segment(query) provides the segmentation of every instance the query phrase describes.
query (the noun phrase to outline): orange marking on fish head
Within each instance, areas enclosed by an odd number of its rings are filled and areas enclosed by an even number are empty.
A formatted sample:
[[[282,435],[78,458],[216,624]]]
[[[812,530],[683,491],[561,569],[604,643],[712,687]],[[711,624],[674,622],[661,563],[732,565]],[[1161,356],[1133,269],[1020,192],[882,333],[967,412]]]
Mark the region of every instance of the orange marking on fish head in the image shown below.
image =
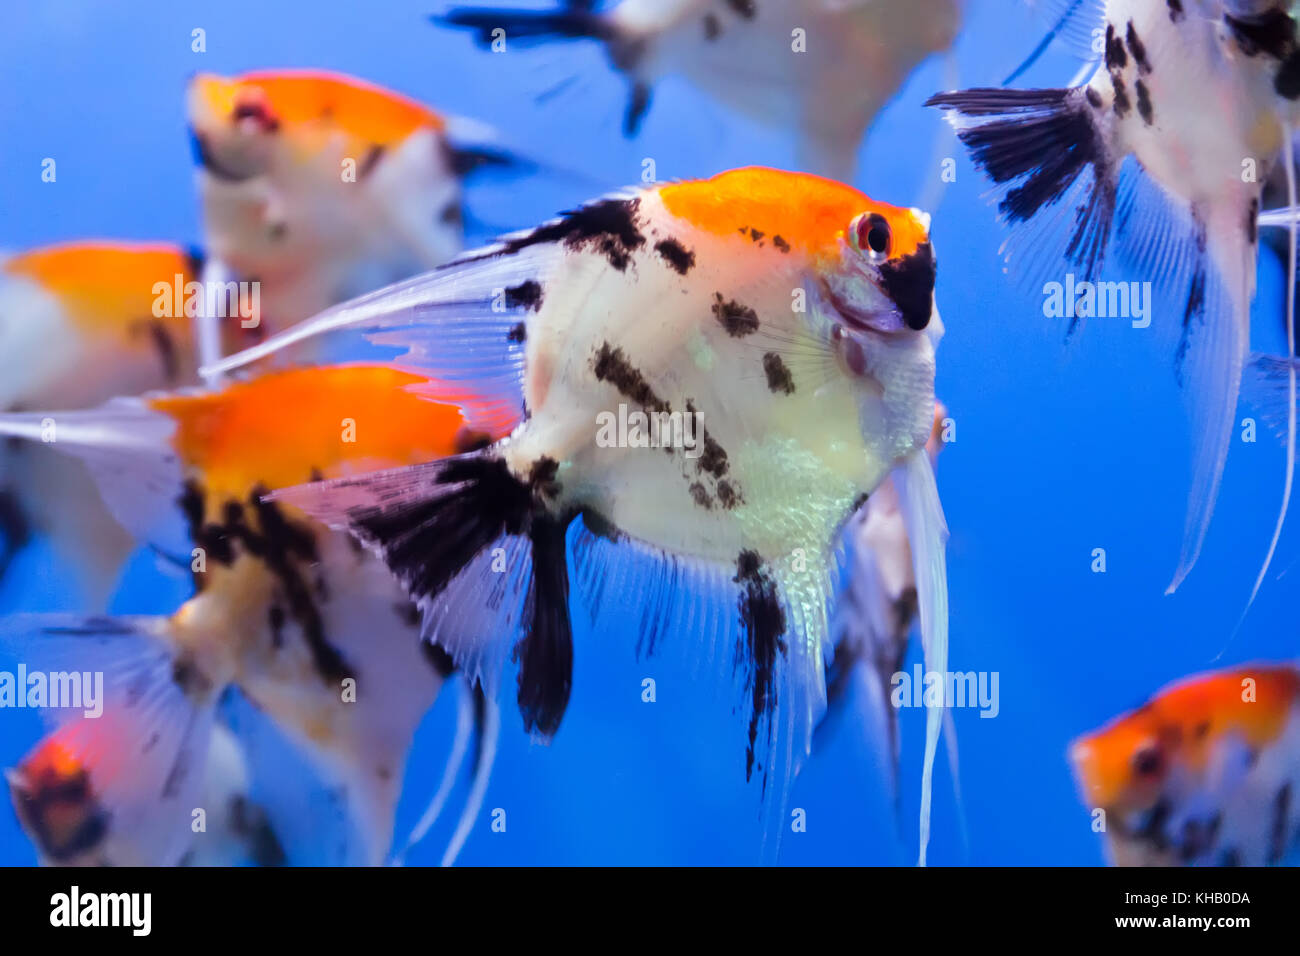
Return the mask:
[[[891,225],[894,256],[907,256],[928,239],[928,224],[912,210],[873,201],[851,186],[810,174],[754,166],[725,172],[711,178],[659,186],[659,196],[670,213],[720,237],[756,242],[766,239],[778,248],[783,244],[814,259],[832,261],[839,257],[839,240],[848,236],[850,229],[862,216],[875,212]]]
[[[91,778],[91,762],[109,763],[114,754],[107,745],[112,743],[99,734],[86,735],[77,731],[75,723],[56,731],[40,742],[15,769],[7,774],[12,802],[19,820],[46,856],[57,862],[72,862],[95,847],[103,837],[106,824]],[[125,748],[125,740],[119,740],[120,749]],[[96,753],[107,759],[96,759]]]
[[[182,286],[195,278],[195,264],[183,250],[170,244],[99,241],[80,241],[40,248],[12,256],[0,265],[1,272],[37,283],[58,301],[74,324],[86,334],[111,338],[119,343],[144,350],[151,347],[147,333],[149,324],[157,323],[165,328],[177,348],[190,349],[191,323],[182,310],[176,315],[173,290],[178,279]]]
[[[1267,746],[1279,736],[1300,694],[1300,676],[1292,667],[1260,665],[1195,677],[1166,688],[1144,706],[1077,740],[1069,752],[1085,797],[1090,805],[1125,810],[1146,809],[1156,802],[1170,770],[1176,766],[1193,775],[1204,772],[1217,745],[1231,737],[1256,750]]]
[[[360,163],[370,151],[395,147],[421,128],[441,132],[447,127],[444,117],[407,97],[350,76],[314,70],[252,72],[232,79],[202,73],[192,81],[189,98],[189,118],[204,164],[231,179],[240,179],[263,173],[272,161],[274,143],[287,143],[296,159],[307,160],[317,156],[327,143],[338,143],[344,153]]]
[[[169,396],[150,400],[153,407],[171,416],[178,423],[172,442],[184,466],[208,494],[208,509],[219,509],[226,499],[246,500],[254,488],[281,489],[313,480],[419,463],[456,453],[466,440],[463,414],[458,406],[422,399],[415,391],[429,380],[421,375],[384,366],[345,365],[277,371],[209,394]]]

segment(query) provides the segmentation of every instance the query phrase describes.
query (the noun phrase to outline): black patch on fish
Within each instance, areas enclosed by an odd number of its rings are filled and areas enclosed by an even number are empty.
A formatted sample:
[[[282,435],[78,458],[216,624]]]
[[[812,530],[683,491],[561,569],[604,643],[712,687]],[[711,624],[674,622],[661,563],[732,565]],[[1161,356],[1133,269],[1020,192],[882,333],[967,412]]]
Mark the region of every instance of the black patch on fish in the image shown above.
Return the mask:
[[[385,150],[383,146],[379,145],[372,145],[363,158],[361,162],[358,166],[357,175],[358,181],[364,181],[377,165],[384,154]]]
[[[737,660],[748,661],[745,689],[751,692],[752,702],[746,756],[746,781],[751,780],[755,762],[755,749],[760,718],[768,717],[768,740],[770,744],[772,731],[771,719],[778,702],[775,680],[778,653],[784,655],[788,649],[784,639],[787,623],[775,583],[763,568],[762,558],[751,549],[739,552],[737,560],[737,574],[732,580],[743,587],[738,605],[744,645],[737,648]]]
[[[624,117],[623,131],[625,136],[632,137],[638,133],[650,106],[652,95],[651,87],[645,83],[634,82],[631,87],[627,106]]]
[[[769,390],[773,392],[781,392],[788,395],[795,393],[795,387],[791,373],[779,355],[774,352],[767,352],[763,358],[763,365]]]
[[[598,380],[612,384],[621,394],[650,411],[661,412],[671,412],[670,405],[656,394],[640,372],[631,365],[622,349],[604,342],[598,350],[592,364],[593,372]]]
[[[727,6],[731,8],[736,14],[745,19],[751,19],[757,14],[757,9],[755,0],[725,0]]]
[[[108,832],[109,814],[105,812],[91,786],[88,772],[83,767],[70,774],[60,775],[50,768],[44,768],[36,779],[10,784],[16,814],[39,846],[43,854],[56,864],[69,862],[101,845]],[[76,821],[70,829],[65,822],[70,819]]]
[[[1085,88],[1085,96],[1089,104],[1095,109],[1100,109],[1103,103],[1101,95],[1093,87],[1089,86]]]
[[[749,234],[752,241],[759,242],[765,237],[765,233],[751,227],[749,230]]]
[[[1288,782],[1279,789],[1273,802],[1273,816],[1271,825],[1268,864],[1273,865],[1280,863],[1287,849],[1289,834],[1287,824],[1289,816],[1291,800],[1291,784]]]
[[[1282,63],[1275,77],[1274,88],[1277,93],[1287,99],[1294,100],[1300,97],[1300,50],[1291,52]]]
[[[547,456],[542,456],[532,463],[529,472],[528,484],[535,496],[549,497],[553,498],[559,496],[563,486],[555,479],[558,473],[559,465],[557,461]]]
[[[731,338],[740,338],[757,331],[759,324],[757,313],[751,308],[745,306],[734,300],[725,301],[721,293],[715,293],[715,300],[711,310]]]
[[[212,682],[188,656],[182,656],[175,659],[172,664],[172,681],[188,698],[200,698],[212,691]]]
[[[438,221],[444,224],[452,226],[458,226],[463,224],[464,218],[464,212],[460,203],[453,200],[443,207],[438,216]]]
[[[677,240],[669,238],[656,244],[655,251],[674,269],[681,275],[686,275],[695,264],[695,256],[693,252],[686,249]]]
[[[289,604],[288,611],[299,625],[312,657],[313,665],[325,683],[336,684],[355,673],[335,646],[328,641],[319,608],[305,579],[304,569],[319,562],[315,538],[310,528],[289,520],[275,503],[262,500],[269,490],[258,485],[250,493],[249,504],[257,520],[258,532],[245,525],[236,526],[245,546],[252,554],[258,554],[275,576],[284,592]]]
[[[905,256],[886,260],[879,266],[879,275],[882,289],[898,308],[906,325],[913,330],[923,330],[929,324],[936,273],[936,265],[931,244],[927,242],[921,242],[914,251]]]
[[[347,515],[352,532],[380,550],[387,564],[413,599],[422,603],[440,594],[470,562],[504,536],[527,535],[532,547],[531,590],[524,603],[527,617],[513,656],[520,663],[518,704],[527,727],[548,735],[555,731],[566,707],[571,683],[572,660],[571,625],[568,614],[568,581],[565,560],[565,532],[575,514],[557,517],[548,510],[541,498],[559,492],[558,461],[544,457],[531,464],[527,480],[516,477],[503,460],[486,454],[450,458],[427,466],[429,495],[417,500],[391,500],[379,505],[354,508]],[[364,486],[366,477],[351,480]]]
[[[710,13],[704,16],[703,21],[705,40],[711,42],[715,40],[720,36],[721,28],[718,18],[714,14]]]
[[[440,646],[429,641],[421,640],[420,647],[423,655],[432,668],[441,678],[445,679],[451,675],[456,669],[454,660],[449,653]],[[408,606],[415,608],[417,623],[419,618],[418,609],[413,603],[408,602]]]
[[[31,539],[33,528],[16,494],[12,489],[0,489],[0,536],[3,536],[4,550],[0,552],[0,581],[4,580],[5,575],[13,560]]]
[[[1181,834],[1181,841],[1179,847],[1179,856],[1182,864],[1188,864],[1210,852],[1214,845],[1221,822],[1221,815],[1217,814],[1209,821],[1191,818],[1184,821]]]
[[[1185,16],[1181,0],[1167,0],[1167,4],[1170,22],[1179,23]]]
[[[1258,242],[1258,228],[1259,198],[1254,196],[1251,200],[1247,215],[1245,224],[1248,241],[1252,246]]]
[[[1135,85],[1138,113],[1142,118],[1145,125],[1150,126],[1152,125],[1154,117],[1153,109],[1147,86],[1140,78]]]
[[[510,472],[504,460],[478,455],[448,459],[436,465],[436,481],[442,486],[456,486],[457,490],[424,500],[354,508],[347,515],[353,533],[382,549],[386,563],[395,572],[413,598],[418,601],[438,595],[458,572],[483,550],[504,534],[521,534],[533,504],[532,490]]]
[[[1132,105],[1127,93],[1126,86],[1121,76],[1114,74],[1111,78],[1113,90],[1113,111],[1117,117],[1123,118],[1131,112]]]
[[[498,254],[513,254],[531,246],[548,243],[558,243],[573,251],[592,250],[604,255],[612,267],[621,272],[626,269],[634,252],[647,242],[637,225],[639,199],[605,199],[568,212],[559,219],[541,226],[529,233],[503,242],[500,253],[486,253],[479,259]]]
[[[339,651],[326,638],[324,623],[306,575],[319,560],[314,535],[310,527],[290,521],[274,503],[261,501],[268,489],[257,485],[250,494],[247,507],[235,500],[224,502],[221,522],[205,522],[205,494],[196,481],[189,481],[185,486],[178,502],[187,519],[192,541],[205,551],[206,560],[229,566],[236,558],[236,546],[263,563],[276,580],[288,605],[287,612],[299,626],[312,657],[313,664],[324,682],[334,684],[353,673]],[[205,588],[205,575],[194,571],[196,591]],[[246,519],[250,510],[255,519],[255,525]]]
[[[283,629],[286,618],[284,609],[279,604],[272,604],[268,612],[268,625],[271,631],[272,645],[277,650],[284,646]]]
[[[1240,17],[1225,15],[1224,22],[1231,29],[1240,50],[1249,58],[1264,54],[1281,62],[1274,77],[1274,89],[1282,97],[1293,100],[1300,96],[1300,41],[1297,37],[1297,26],[1295,21],[1284,9],[1274,8],[1258,16]]]
[[[1127,25],[1126,34],[1126,41],[1128,49],[1137,65],[1140,74],[1148,74],[1152,73],[1152,67],[1148,59],[1145,46],[1136,32],[1134,22],[1130,19]]]
[[[241,837],[248,848],[252,865],[260,867],[279,867],[287,865],[287,856],[265,813],[246,799],[243,795],[236,795],[230,799],[228,814],[232,830]]]
[[[525,323],[521,322],[514,325],[508,334],[508,340],[515,343],[523,343],[526,339],[526,328]]]
[[[449,167],[454,175],[459,178],[465,178],[485,169],[492,169],[522,171],[530,165],[515,154],[488,146],[461,144],[454,144],[444,139],[440,141]]]
[[[541,284],[535,280],[530,279],[517,286],[504,290],[505,302],[508,308],[523,308],[534,311],[540,308],[543,298],[543,290]]]
[[[701,423],[700,428],[704,450],[700,457],[695,461],[699,471],[709,473],[716,479],[722,478],[729,470],[728,454],[708,432],[707,428]],[[686,403],[687,412],[693,416],[698,414],[697,409],[689,399]]]
[[[712,510],[712,501],[707,490],[703,484],[699,482],[694,482],[689,487],[689,491],[695,504],[700,507],[706,510]]]
[[[971,150],[974,160],[997,184],[1012,185],[998,205],[1006,220],[1013,224],[1029,220],[1045,206],[1057,201],[1088,167],[1092,167],[1094,178],[1089,196],[1076,215],[1076,226],[1067,249],[1067,258],[1091,281],[1101,265],[1114,211],[1116,187],[1103,140],[1087,106],[1087,96],[1069,89],[1039,90],[976,89],[933,96],[926,104],[957,110],[970,118],[995,118],[958,131],[959,138]]]
[[[571,688],[573,657],[571,621],[568,608],[569,588],[565,539],[568,521],[542,513],[533,520],[529,533],[533,564],[532,623],[514,650],[514,660],[519,663],[517,702],[527,731],[537,730],[549,738],[555,733],[566,710]]]
[[[186,482],[177,503],[187,522],[189,538],[196,548],[203,549],[205,562],[212,561],[228,566],[234,559],[234,552],[227,534],[219,524],[205,522],[205,495],[200,485],[194,479]],[[195,590],[201,592],[206,583],[203,572],[193,571]]]
[[[1113,25],[1108,23],[1105,38],[1105,64],[1108,71],[1114,72],[1123,69],[1127,64],[1127,58],[1122,40],[1116,34]]]
[[[783,253],[787,253],[790,251],[790,247],[787,241],[781,236],[778,234],[773,236],[773,245]]]
[[[1134,832],[1135,836],[1150,843],[1158,850],[1167,849],[1169,841],[1165,832],[1165,826],[1171,814],[1171,807],[1167,798],[1161,797],[1149,811],[1139,827]]]
[[[740,499],[737,493],[729,481],[719,480],[716,484],[716,491],[719,502],[723,508],[729,510],[735,507]]]
[[[1296,36],[1296,26],[1294,20],[1281,7],[1274,7],[1257,16],[1237,17],[1225,13],[1224,21],[1232,32],[1239,48],[1245,56],[1252,57],[1262,54],[1281,60],[1295,48]]]
[[[1190,343],[1191,331],[1194,325],[1204,321],[1206,306],[1206,290],[1208,278],[1204,258],[1204,234],[1203,227],[1199,235],[1197,263],[1189,287],[1182,324],[1179,343],[1176,350],[1175,361],[1176,374],[1180,385],[1182,384],[1182,368]]]

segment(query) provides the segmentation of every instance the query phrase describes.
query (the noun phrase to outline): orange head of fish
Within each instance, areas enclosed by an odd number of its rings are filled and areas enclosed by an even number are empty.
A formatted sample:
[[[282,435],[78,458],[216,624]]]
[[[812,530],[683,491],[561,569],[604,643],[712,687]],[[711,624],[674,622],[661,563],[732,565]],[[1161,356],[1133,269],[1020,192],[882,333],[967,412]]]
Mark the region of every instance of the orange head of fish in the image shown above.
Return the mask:
[[[1073,742],[1069,753],[1086,805],[1124,814],[1145,811],[1154,806],[1175,782],[1182,784],[1198,779],[1210,763],[1215,747],[1230,738],[1253,751],[1266,747],[1279,736],[1300,693],[1300,674],[1287,666],[1257,665],[1195,677],[1169,687],[1140,708]]]
[[[201,73],[193,78],[188,89],[187,110],[196,162],[218,180],[237,182],[266,174],[286,155],[292,160],[309,161],[330,144],[361,162],[373,153],[394,146],[420,128],[442,130],[446,124],[440,116],[415,101],[352,77],[320,71],[299,70],[250,73],[233,78]]]
[[[107,819],[93,790],[88,766],[62,733],[56,732],[39,744],[18,766],[7,774],[11,798],[19,820],[47,858],[55,862],[72,861],[96,848],[106,835]]]

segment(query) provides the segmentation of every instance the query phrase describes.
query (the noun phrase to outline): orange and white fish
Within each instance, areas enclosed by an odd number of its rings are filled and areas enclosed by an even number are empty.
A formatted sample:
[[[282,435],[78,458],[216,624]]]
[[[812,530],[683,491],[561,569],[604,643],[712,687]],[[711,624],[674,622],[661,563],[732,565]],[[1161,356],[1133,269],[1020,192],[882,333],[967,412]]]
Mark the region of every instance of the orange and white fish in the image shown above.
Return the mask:
[[[626,0],[605,11],[596,11],[591,0],[569,0],[559,7],[540,11],[489,7],[457,7],[434,21],[474,31],[479,43],[498,51],[557,40],[593,39],[603,44],[613,67],[626,76],[631,88],[623,129],[629,135],[636,133],[649,107],[654,87],[666,76],[679,75],[723,104],[768,125],[800,131],[800,165],[808,171],[843,180],[853,179],[857,150],[870,123],[922,60],[951,48],[959,26],[961,3],[955,0]]]
[[[1056,286],[1081,290],[1079,300],[1062,303],[1072,329],[1080,317],[1125,314],[1115,284],[1089,298],[1105,262],[1116,260],[1171,302],[1163,311],[1148,304],[1143,321],[1176,341],[1176,372],[1187,393],[1193,419],[1194,467],[1181,555],[1168,592],[1175,591],[1196,562],[1209,527],[1228,450],[1249,338],[1250,304],[1254,294],[1261,195],[1271,170],[1280,163],[1288,178],[1291,207],[1296,206],[1292,139],[1300,90],[1300,38],[1290,2],[1279,0],[1106,0],[1100,3],[1055,5],[1065,11],[1057,30],[1096,38],[1099,66],[1086,84],[1072,89],[976,89],[938,94],[928,102],[946,110],[975,161],[1003,190],[999,210],[1016,229],[1006,245],[1008,268],[1039,288],[1044,278],[1067,279]],[[1288,453],[1281,511],[1251,598],[1257,593],[1278,542],[1292,487],[1293,455]],[[1295,447],[1295,379],[1291,379],[1290,446]],[[1294,348],[1294,297],[1289,297],[1287,328]],[[1292,226],[1291,282],[1294,287],[1295,234]]]
[[[1183,865],[1263,865],[1281,862],[1300,834],[1300,673],[1294,665],[1259,663],[1188,678],[1162,690],[1144,706],[1077,740],[1069,750],[1085,806],[1104,811],[1106,843],[1112,863],[1122,866]]]
[[[509,154],[485,144],[489,132],[469,121],[443,115],[409,98],[349,76],[313,70],[258,71],[231,78],[199,73],[188,86],[188,114],[203,215],[203,242],[213,268],[211,282],[259,282],[259,316],[239,318],[248,344],[343,300],[434,267],[453,257],[463,247],[463,177],[478,165],[514,163]]]
[[[112,805],[117,813],[109,813],[91,782],[89,768],[93,766],[99,780],[105,776],[105,761],[98,750],[120,751],[123,743],[111,720],[80,728],[70,725],[45,737],[17,766],[7,772],[10,795],[19,821],[34,843],[41,865],[99,865],[161,863],[144,844],[154,824],[123,801]],[[217,723],[212,729],[203,778],[194,807],[204,810],[203,828],[193,836],[191,845],[177,862],[203,866],[255,865],[272,866],[284,863],[284,851],[263,809],[250,800],[248,772],[239,742],[229,730]],[[130,774],[124,766],[118,772]]]
[[[618,611],[601,598],[620,580],[648,604],[641,644],[652,649],[662,634],[690,633],[693,653],[721,663],[743,680],[746,779],[758,776],[778,813],[826,700],[824,665],[836,539],[855,508],[893,474],[911,541],[927,664],[945,669],[947,636],[943,519],[926,446],[933,419],[934,346],[942,330],[934,303],[935,261],[926,214],[877,202],[848,186],[806,174],[747,167],[702,180],[652,186],[605,198],[474,252],[432,273],[333,309],[216,367],[223,372],[329,332],[359,329],[381,344],[409,347],[397,363],[425,369],[451,394],[470,389],[479,399],[479,429],[511,436],[481,451],[418,467],[312,485],[275,495],[354,535],[385,559],[426,614],[426,632],[472,675],[492,684],[510,648],[519,666],[517,700],[526,728],[549,737],[560,725],[571,691],[573,648],[569,614],[568,531],[581,518],[574,544],[580,599],[597,614]],[[939,726],[937,709],[929,714],[926,784]]]
[[[157,243],[83,241],[35,249],[0,260],[0,413],[36,409],[75,409],[97,405],[113,396],[184,385],[197,379],[190,319],[169,309],[156,309],[156,283],[191,282],[202,269],[200,258],[176,246]],[[95,610],[104,607],[134,543],[101,506],[92,481],[80,463],[68,463],[38,443],[0,447],[0,580],[11,559],[34,533],[48,534],[57,553],[78,571],[86,604]]]
[[[56,831],[68,839],[40,847],[47,858],[160,864],[180,861],[192,850],[190,816],[202,797],[205,766],[218,700],[233,686],[312,757],[346,814],[353,836],[340,841],[334,862],[379,863],[389,848],[406,757],[416,728],[452,669],[448,655],[420,643],[420,615],[381,562],[292,507],[264,501],[265,493],[318,477],[338,477],[447,456],[490,439],[466,429],[459,407],[425,400],[418,392],[427,380],[410,372],[363,365],[275,372],[216,392],[158,393],[85,411],[11,415],[0,418],[0,433],[34,440],[53,423],[57,450],[88,463],[112,512],[138,537],[182,558],[194,573],[196,593],[168,618],[22,615],[0,620],[1,647],[32,670],[103,673],[102,716],[53,710],[58,774],[42,774],[51,747],[43,744],[13,778],[21,818],[35,840]],[[85,827],[43,818],[46,811],[68,815],[58,799],[70,773],[79,779],[77,804]]]

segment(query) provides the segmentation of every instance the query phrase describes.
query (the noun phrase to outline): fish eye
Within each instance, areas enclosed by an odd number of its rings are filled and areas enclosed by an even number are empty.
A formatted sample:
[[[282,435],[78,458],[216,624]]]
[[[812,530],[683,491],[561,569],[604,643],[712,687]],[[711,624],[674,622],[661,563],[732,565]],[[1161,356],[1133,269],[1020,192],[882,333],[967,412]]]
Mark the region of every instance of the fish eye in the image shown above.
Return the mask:
[[[878,213],[872,213],[858,218],[855,230],[855,243],[857,248],[866,254],[871,261],[879,263],[888,257],[891,240],[891,231],[888,221]]]
[[[1163,757],[1158,747],[1153,744],[1147,744],[1136,751],[1132,760],[1133,770],[1140,778],[1153,778],[1160,773],[1164,765]]]

